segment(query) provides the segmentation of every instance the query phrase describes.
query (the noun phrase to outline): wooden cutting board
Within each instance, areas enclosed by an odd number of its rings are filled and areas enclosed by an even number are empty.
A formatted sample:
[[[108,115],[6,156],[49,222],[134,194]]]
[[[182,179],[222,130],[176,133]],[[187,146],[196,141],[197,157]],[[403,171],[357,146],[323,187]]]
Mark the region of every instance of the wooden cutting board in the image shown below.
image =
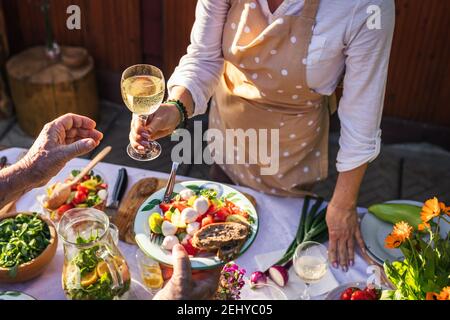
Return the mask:
[[[131,188],[125,195],[113,220],[113,223],[119,228],[119,239],[130,244],[136,244],[134,237],[134,222],[137,211],[144,201],[153,193],[165,187],[167,183],[167,179],[145,178],[140,180],[135,184]],[[243,193],[255,207],[256,207],[256,201],[254,197],[248,194]]]
[[[135,244],[133,228],[134,219],[138,209],[147,198],[156,191],[158,190],[158,179],[154,178],[145,178],[140,180],[132,186],[130,190],[126,193],[121,202],[117,212],[112,222],[119,228],[119,239],[131,244]]]

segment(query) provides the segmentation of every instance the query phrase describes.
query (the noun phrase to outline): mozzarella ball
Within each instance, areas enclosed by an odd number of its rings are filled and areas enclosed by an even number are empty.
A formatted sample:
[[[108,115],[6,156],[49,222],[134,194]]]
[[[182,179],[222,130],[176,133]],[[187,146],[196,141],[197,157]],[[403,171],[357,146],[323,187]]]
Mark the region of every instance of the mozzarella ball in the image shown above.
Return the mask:
[[[209,200],[204,197],[200,197],[194,201],[193,208],[201,215],[205,213],[208,210],[209,206]]]
[[[168,250],[172,250],[172,249],[175,245],[179,243],[179,242],[178,238],[174,235],[170,235],[165,237],[161,246],[164,249]]]
[[[195,232],[199,230],[200,228],[200,223],[196,222],[192,222],[187,225],[186,231],[188,234],[189,235],[193,236]]]
[[[97,194],[101,200],[104,200],[102,201],[106,200],[107,196],[107,191],[104,189],[100,189],[102,190],[99,190]]]
[[[186,189],[181,190],[179,194],[181,198],[181,199],[185,200],[189,200],[191,197],[195,196],[194,190],[193,192],[191,189],[186,188]]]
[[[164,220],[166,221],[163,221],[161,229],[164,236],[174,235],[177,231],[177,227],[173,224],[171,222]]]
[[[191,208],[185,208],[181,213],[181,219],[183,223],[187,224],[195,221],[199,215],[199,214],[195,209]]]

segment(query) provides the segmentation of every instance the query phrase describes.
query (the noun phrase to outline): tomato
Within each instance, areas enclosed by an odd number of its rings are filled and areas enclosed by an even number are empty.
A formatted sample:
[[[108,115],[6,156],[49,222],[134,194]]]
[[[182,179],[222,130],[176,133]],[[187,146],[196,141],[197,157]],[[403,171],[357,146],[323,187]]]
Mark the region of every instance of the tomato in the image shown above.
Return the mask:
[[[181,212],[186,208],[189,207],[185,204],[187,203],[185,202],[178,201],[173,203],[173,206]]]
[[[61,206],[57,209],[57,212],[60,217],[61,216],[67,211],[75,207],[73,206],[75,205],[69,204],[65,204]]]
[[[170,204],[165,203],[161,203],[159,206],[160,208],[163,212],[164,213],[170,209],[172,205]]]
[[[75,194],[74,199],[73,197],[72,203],[76,205],[79,204],[84,203],[86,201],[87,197],[87,193],[81,192],[82,191],[77,191]]]
[[[200,223],[201,225],[203,218],[204,218],[208,215],[206,214],[202,214],[204,215],[199,215],[197,219],[196,218],[196,222]]]
[[[76,190],[82,193],[88,194],[89,193],[89,189],[86,187],[80,184],[80,185],[77,186]]]
[[[216,212],[217,211],[217,207],[213,204],[211,204],[206,213],[207,214],[212,214]]]
[[[215,213],[214,217],[214,221],[217,222],[222,222],[226,221],[226,219],[230,212],[229,212],[227,208],[221,208]]]
[[[201,226],[202,227],[203,227],[210,224],[214,223],[214,221],[212,215],[207,215],[206,217],[202,219]]]
[[[352,293],[350,300],[372,300],[372,298],[367,292],[360,290],[358,290]]]
[[[91,177],[89,175],[85,175],[82,179],[82,181],[85,181],[90,179]]]
[[[99,185],[98,188],[101,189],[107,189],[108,187],[109,186],[105,183],[103,183]]]
[[[367,287],[363,290],[373,299],[371,300],[377,300],[379,299],[381,295],[380,290],[373,287]]]
[[[352,294],[356,291],[360,290],[360,289],[355,287],[351,287],[349,288],[348,288],[341,293],[340,300],[350,300],[352,296]]]
[[[77,185],[72,185],[71,187],[71,191],[77,191]]]
[[[190,255],[195,256],[198,252],[199,250],[192,245],[192,239],[189,239],[186,243],[182,244],[189,256]]]

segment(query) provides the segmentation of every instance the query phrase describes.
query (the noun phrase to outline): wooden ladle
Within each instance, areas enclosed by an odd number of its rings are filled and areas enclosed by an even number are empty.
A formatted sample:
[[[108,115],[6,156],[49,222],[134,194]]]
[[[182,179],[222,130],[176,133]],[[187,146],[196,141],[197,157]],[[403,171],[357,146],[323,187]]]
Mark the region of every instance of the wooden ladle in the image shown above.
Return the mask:
[[[98,164],[111,150],[111,146],[107,146],[91,160],[87,166],[75,177],[72,181],[58,185],[51,193],[48,197],[44,203],[45,207],[51,210],[55,210],[65,203],[69,197],[71,192],[71,187],[76,184]]]

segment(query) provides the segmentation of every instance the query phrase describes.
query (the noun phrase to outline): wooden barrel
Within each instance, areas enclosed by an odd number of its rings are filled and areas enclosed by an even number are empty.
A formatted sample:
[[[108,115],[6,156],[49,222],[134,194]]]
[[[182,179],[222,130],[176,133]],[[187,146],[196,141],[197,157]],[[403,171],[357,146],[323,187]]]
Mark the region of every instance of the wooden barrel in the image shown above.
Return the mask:
[[[46,52],[45,47],[40,46],[28,49],[12,57],[7,63],[6,68],[17,117],[19,124],[24,131],[34,137],[38,135],[44,125],[61,115],[69,112],[84,115],[97,121],[99,110],[93,59],[84,48],[70,47],[62,47],[60,59],[51,59]]]

